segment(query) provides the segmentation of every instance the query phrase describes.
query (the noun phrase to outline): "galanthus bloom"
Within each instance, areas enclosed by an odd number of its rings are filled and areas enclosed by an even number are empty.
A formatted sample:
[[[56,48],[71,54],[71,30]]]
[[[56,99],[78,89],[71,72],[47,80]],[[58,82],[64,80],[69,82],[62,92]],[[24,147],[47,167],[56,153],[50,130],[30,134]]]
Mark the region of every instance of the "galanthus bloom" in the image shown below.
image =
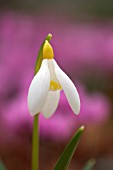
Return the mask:
[[[49,118],[55,111],[58,105],[60,96],[60,92],[63,88],[63,90],[70,105],[70,106],[75,114],[78,114],[80,110],[80,101],[78,93],[73,83],[70,79],[61,69],[53,58],[54,58],[54,53],[52,48],[48,41],[46,40],[43,47],[43,58],[42,63],[40,69],[36,75],[34,77],[31,83],[28,94],[28,103],[29,113],[30,111],[31,115],[35,115],[41,111],[44,116],[44,117]]]

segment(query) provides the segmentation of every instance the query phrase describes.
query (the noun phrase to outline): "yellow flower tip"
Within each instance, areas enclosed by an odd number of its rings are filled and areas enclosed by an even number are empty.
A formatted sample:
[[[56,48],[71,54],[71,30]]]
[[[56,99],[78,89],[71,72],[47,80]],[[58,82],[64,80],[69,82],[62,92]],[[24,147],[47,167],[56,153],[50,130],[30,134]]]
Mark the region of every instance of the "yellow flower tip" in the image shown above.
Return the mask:
[[[54,58],[54,54],[53,49],[49,42],[46,40],[43,47],[43,59],[53,59]]]

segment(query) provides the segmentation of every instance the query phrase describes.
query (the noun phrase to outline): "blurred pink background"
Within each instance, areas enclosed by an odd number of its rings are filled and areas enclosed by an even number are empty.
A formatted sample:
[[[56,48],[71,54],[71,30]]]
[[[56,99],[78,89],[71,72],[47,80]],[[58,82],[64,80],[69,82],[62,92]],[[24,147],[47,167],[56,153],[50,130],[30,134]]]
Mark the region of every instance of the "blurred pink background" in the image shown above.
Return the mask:
[[[52,2],[51,3],[44,1],[41,3],[33,1],[32,3],[28,1],[28,4],[25,0],[14,2],[1,1],[0,24],[0,107],[0,158],[6,167],[7,170],[31,170],[31,153],[32,131],[33,119],[28,112],[27,101],[27,92],[34,73],[34,67],[37,56],[37,54],[41,44],[48,33],[52,33],[53,36],[51,41],[55,54],[55,59],[63,70],[70,76],[78,90],[81,101],[81,110],[79,115],[77,116],[72,112],[63,92],[61,94],[60,102],[57,111],[50,119],[45,119],[40,113],[40,170],[52,170],[65,145],[80,125],[85,125],[86,128],[76,153],[70,166],[69,170],[80,169],[91,158],[96,158],[97,162],[94,168],[95,170],[113,169],[113,139],[112,135],[113,125],[113,109],[112,107],[113,99],[113,30],[112,13],[99,6],[99,4],[96,0],[94,8],[92,3],[85,7],[83,2],[66,2],[63,7],[64,1]],[[101,12],[99,13],[99,8]]]

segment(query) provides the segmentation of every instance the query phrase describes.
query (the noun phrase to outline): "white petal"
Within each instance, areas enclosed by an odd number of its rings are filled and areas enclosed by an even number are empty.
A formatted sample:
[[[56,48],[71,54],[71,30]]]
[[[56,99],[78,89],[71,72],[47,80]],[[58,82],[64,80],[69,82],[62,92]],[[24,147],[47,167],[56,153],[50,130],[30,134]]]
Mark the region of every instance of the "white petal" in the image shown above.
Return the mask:
[[[48,67],[47,61],[46,59],[42,61],[42,63],[41,67],[39,71],[34,77],[31,83],[28,93],[28,104],[29,112],[32,114],[30,115],[34,115],[40,112],[41,110],[41,109],[45,103],[48,93],[50,82],[50,75]]]
[[[58,79],[63,89],[67,99],[72,109],[75,114],[78,114],[80,110],[80,102],[79,95],[75,86],[68,76],[63,72],[57,64],[55,60],[53,59],[54,66],[55,68],[55,72]]]
[[[41,110],[42,114],[43,112],[44,117],[48,118],[52,116],[52,114],[56,111],[59,101],[60,95],[60,91],[49,91],[46,102],[44,106]]]

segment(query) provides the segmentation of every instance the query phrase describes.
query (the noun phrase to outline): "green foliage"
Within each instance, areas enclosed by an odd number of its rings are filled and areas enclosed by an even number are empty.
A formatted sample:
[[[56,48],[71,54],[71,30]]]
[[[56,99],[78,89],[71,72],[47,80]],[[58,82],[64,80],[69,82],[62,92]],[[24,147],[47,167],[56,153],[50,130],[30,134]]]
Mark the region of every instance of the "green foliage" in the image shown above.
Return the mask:
[[[69,142],[64,150],[64,151],[61,156],[57,163],[56,164],[54,170],[67,170],[68,167],[74,153],[76,149],[79,142],[81,136],[84,130],[84,126],[81,126],[78,130],[77,132],[72,138]]]
[[[92,170],[93,166],[94,166],[96,161],[94,160],[96,159],[90,159],[82,170]]]
[[[0,161],[0,170],[6,170],[1,160]]]

